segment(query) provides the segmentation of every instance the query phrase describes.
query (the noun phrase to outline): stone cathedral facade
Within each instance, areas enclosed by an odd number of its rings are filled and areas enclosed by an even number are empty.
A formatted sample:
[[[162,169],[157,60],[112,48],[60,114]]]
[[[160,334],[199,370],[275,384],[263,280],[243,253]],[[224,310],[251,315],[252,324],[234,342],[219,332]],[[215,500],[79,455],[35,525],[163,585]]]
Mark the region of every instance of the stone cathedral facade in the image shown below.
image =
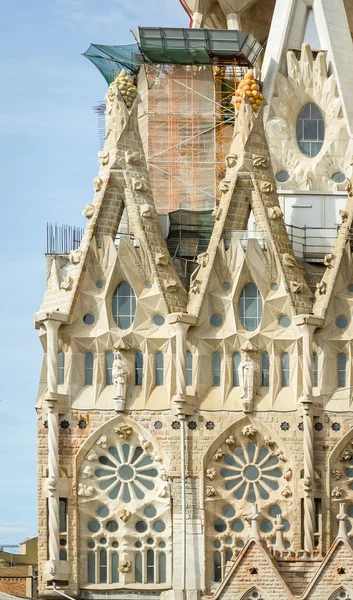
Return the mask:
[[[255,111],[252,94],[243,93],[240,108],[235,110],[234,129],[227,153],[208,248],[198,256],[187,283],[168,248],[157,213],[140,123],[146,88],[123,72],[110,84],[106,97],[106,135],[91,200],[82,212],[88,221],[79,247],[66,256],[48,255],[47,290],[35,320],[44,352],[37,403],[38,429],[39,563],[41,597],[56,595],[55,588],[76,599],[207,598],[234,600],[353,599],[353,369],[353,264],[352,259],[353,177],[353,3],[349,0],[203,0],[184,0],[193,28],[247,30],[266,48],[253,68],[265,99]],[[116,236],[122,223],[128,222],[130,236]],[[308,30],[317,34],[319,47],[310,47]],[[317,231],[314,242],[308,238],[307,226]],[[246,234],[250,220],[257,235]]]

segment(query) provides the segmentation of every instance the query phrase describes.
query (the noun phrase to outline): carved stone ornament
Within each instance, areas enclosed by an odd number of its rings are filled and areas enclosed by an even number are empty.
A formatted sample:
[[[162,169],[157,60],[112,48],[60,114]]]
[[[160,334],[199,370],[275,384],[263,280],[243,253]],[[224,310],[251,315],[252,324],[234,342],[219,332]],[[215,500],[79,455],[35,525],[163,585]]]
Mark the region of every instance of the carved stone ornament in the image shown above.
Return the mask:
[[[143,179],[133,178],[132,181],[132,186],[133,190],[138,191],[145,191],[146,189],[146,184],[144,180]]]
[[[284,266],[291,268],[295,267],[297,264],[295,257],[292,254],[288,253],[284,253],[283,256],[283,262]]]
[[[292,293],[301,294],[303,293],[304,289],[304,285],[302,282],[292,281],[290,283],[290,289]]]
[[[60,285],[60,289],[67,291],[71,290],[73,281],[72,282],[72,278],[68,276],[65,276],[63,280],[61,281]]]
[[[71,264],[76,264],[80,263],[82,253],[81,252],[78,248],[77,250],[70,251],[69,258]]]
[[[264,438],[264,442],[266,446],[271,447],[275,445],[275,442],[269,437],[271,436],[265,435]]]
[[[221,446],[216,452],[213,458],[214,458],[215,461],[217,461],[223,457],[225,453],[224,452]]]
[[[249,438],[253,437],[258,433],[256,429],[251,425],[248,425],[243,428],[242,433],[245,437]]]
[[[213,468],[208,468],[206,472],[206,477],[210,480],[212,481],[215,478],[216,474],[216,470]]]
[[[287,460],[283,452],[279,449],[276,449],[273,454],[279,458],[282,462],[286,462]]]
[[[169,261],[169,256],[165,253],[157,253],[156,256],[156,261],[157,265],[161,265],[164,266],[168,265]]]
[[[215,206],[212,212],[212,216],[214,217],[216,221],[220,220],[222,212],[222,210],[220,206]]]
[[[226,440],[226,444],[229,445],[236,445],[236,441],[234,437],[234,436],[230,435],[232,436],[229,436]]]
[[[225,179],[223,179],[219,184],[218,188],[220,192],[225,193],[229,191],[230,184],[231,182]]]
[[[125,523],[129,520],[131,516],[131,512],[126,509],[123,509],[119,511],[118,515],[121,520]]]
[[[206,488],[205,493],[206,497],[214,497],[218,494],[213,486],[206,486]]]
[[[168,279],[165,283],[165,287],[166,291],[171,292],[169,293],[177,291],[178,285],[177,281],[173,279]]]
[[[137,152],[132,152],[128,150],[125,153],[125,159],[127,163],[127,164],[131,165],[138,166],[141,164],[141,157],[139,153]]]
[[[93,181],[93,187],[95,191],[96,192],[100,191],[102,187],[103,183],[103,180],[99,177],[95,177]]]
[[[132,427],[129,426],[125,424],[123,424],[119,426],[114,428],[114,432],[122,439],[126,440],[131,436],[132,432]]]
[[[79,483],[78,492],[78,496],[83,497],[92,497],[95,491],[93,486],[88,485],[81,483]]]
[[[352,456],[346,449],[340,456],[340,460],[343,461],[347,461],[351,460]]]
[[[105,150],[103,150],[98,152],[98,156],[100,164],[103,165],[103,166],[108,164],[109,162],[109,151]]]
[[[107,447],[107,439],[108,439],[106,434],[104,434],[97,440],[96,444],[100,446],[104,449],[108,448]]]
[[[201,286],[201,282],[199,280],[195,279],[192,284],[190,288],[190,293],[195,295],[200,293]]]
[[[343,494],[343,490],[337,486],[335,486],[332,491],[331,494],[332,497],[335,498],[341,498]]]
[[[348,212],[344,210],[340,210],[339,212],[340,218],[341,216],[342,223],[343,223],[347,222],[348,218]]]
[[[139,442],[143,449],[146,450],[151,447],[151,443],[150,441],[145,439],[141,433],[138,438],[139,440]]]
[[[288,485],[281,493],[281,494],[284,498],[288,498],[292,496],[292,491],[290,487]]]
[[[82,215],[83,216],[87,218],[91,218],[93,215],[95,211],[95,208],[93,204],[89,203],[90,204],[87,204],[81,213]]]
[[[166,498],[169,494],[169,487],[168,485],[164,485],[159,492],[158,495],[161,498]]]
[[[46,563],[45,570],[45,571],[48,577],[48,579],[55,576],[56,572],[56,567],[54,562],[53,561],[49,561]]]
[[[235,167],[238,161],[238,156],[234,154],[231,154],[226,157],[226,165],[228,168],[232,168]]]
[[[145,203],[141,205],[140,206],[140,216],[143,218],[151,218],[153,214],[152,208],[149,204]]]
[[[118,569],[120,573],[127,573],[131,572],[131,561],[127,560],[121,560],[123,561],[119,561],[119,569]]]
[[[292,470],[291,468],[287,468],[284,473],[283,476],[286,481],[290,481],[292,478]]]
[[[268,194],[272,192],[273,192],[273,186],[272,182],[266,181],[261,181],[260,184],[260,191],[263,193]]]
[[[327,286],[326,282],[322,281],[321,282],[316,284],[316,288],[320,296],[321,295],[325,295],[327,290]]]
[[[97,460],[98,458],[97,454],[94,452],[90,452],[87,457],[87,460],[91,462]]]
[[[92,477],[94,472],[91,466],[85,466],[82,472],[82,477],[84,478],[88,478]]]
[[[324,265],[328,267],[332,267],[332,263],[334,258],[334,255],[331,253],[324,256]]]
[[[253,166],[259,168],[264,168],[264,169],[268,168],[269,164],[269,160],[268,157],[263,156],[259,155],[253,155]]]
[[[197,256],[197,263],[203,268],[204,268],[208,265],[209,259],[209,254],[206,252],[202,253]]]
[[[336,469],[333,469],[331,472],[331,474],[332,478],[336,481],[340,480],[342,476],[342,472]]]
[[[309,477],[305,477],[303,481],[303,486],[304,490],[307,494],[311,491],[312,487],[312,482],[310,478]]]
[[[283,217],[283,213],[280,207],[276,206],[274,207],[270,207],[268,210],[268,214],[270,219],[271,218],[272,220],[276,220]]]
[[[353,190],[353,186],[351,181],[349,181],[346,186],[346,188],[345,188],[349,195],[352,195]]]

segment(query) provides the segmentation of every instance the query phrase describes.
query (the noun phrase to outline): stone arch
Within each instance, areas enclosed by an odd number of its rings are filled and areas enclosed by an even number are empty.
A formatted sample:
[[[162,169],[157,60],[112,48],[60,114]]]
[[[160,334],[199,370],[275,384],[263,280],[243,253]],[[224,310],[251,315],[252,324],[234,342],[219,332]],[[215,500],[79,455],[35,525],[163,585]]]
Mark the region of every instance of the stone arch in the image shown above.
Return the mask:
[[[76,457],[77,496],[79,520],[80,576],[81,585],[93,585],[109,584],[114,588],[129,588],[130,583],[136,590],[136,585],[152,584],[162,587],[171,583],[172,531],[170,492],[167,477],[161,454],[151,435],[132,419],[119,415],[106,423],[93,432],[83,445]]]
[[[255,586],[253,586],[245,592],[241,597],[240,600],[267,600],[267,598],[265,594],[261,591],[259,587]]]
[[[332,543],[338,533],[338,527],[337,516],[340,502],[345,502],[348,515],[347,526],[349,532],[353,527],[353,431],[351,428],[337,443],[330,453],[328,459],[328,463],[326,485],[326,496],[329,500],[331,525],[330,529],[331,539]]]
[[[242,416],[231,424],[213,441],[203,457],[203,502],[205,513],[205,528],[206,568],[208,581],[221,581],[224,577],[226,564],[235,552],[244,547],[250,533],[250,525],[247,517],[251,511],[251,504],[257,502],[261,518],[259,522],[261,536],[270,547],[275,544],[275,528],[277,516],[282,515],[285,528],[284,536],[286,545],[290,549],[293,540],[294,520],[299,518],[293,508],[294,473],[293,464],[289,459],[290,455],[277,435],[272,433],[268,427],[252,416]]]
[[[353,600],[353,593],[347,590],[347,588],[343,586],[342,586],[338,588],[330,595],[328,600]]]

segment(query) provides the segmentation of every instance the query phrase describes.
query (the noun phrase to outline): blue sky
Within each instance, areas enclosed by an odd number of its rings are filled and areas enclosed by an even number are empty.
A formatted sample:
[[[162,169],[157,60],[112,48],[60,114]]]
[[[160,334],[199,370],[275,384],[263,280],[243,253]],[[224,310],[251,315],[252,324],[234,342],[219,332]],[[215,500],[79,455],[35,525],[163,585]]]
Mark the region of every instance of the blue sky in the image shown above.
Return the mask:
[[[92,198],[92,180],[98,174],[97,152],[99,148],[97,119],[91,107],[104,98],[106,85],[101,75],[89,61],[81,56],[91,42],[106,44],[128,44],[134,42],[130,30],[138,25],[167,26],[188,26],[188,17],[176,0],[40,0],[13,0],[3,4],[0,28],[0,61],[1,83],[0,106],[0,146],[2,173],[1,198],[1,261],[0,328],[2,340],[0,348],[0,445],[1,475],[0,508],[0,544],[13,544],[37,533],[36,480],[36,417],[34,407],[41,365],[42,353],[37,333],[33,327],[33,313],[39,309],[45,286],[45,265],[46,221],[84,226],[81,210]]]

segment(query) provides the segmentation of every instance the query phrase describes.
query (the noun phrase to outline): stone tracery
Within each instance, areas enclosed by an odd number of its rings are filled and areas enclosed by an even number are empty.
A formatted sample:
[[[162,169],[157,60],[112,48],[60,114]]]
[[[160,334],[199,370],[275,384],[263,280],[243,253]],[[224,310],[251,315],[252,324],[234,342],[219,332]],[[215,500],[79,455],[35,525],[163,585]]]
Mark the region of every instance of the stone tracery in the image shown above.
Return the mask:
[[[155,450],[152,443],[144,437],[136,426],[122,421],[118,426],[107,425],[104,431],[88,450],[81,464],[78,477],[81,545],[81,566],[83,579],[89,585],[110,584],[114,586],[143,584],[165,584],[170,580],[171,572],[170,559],[171,549],[170,545],[171,527],[169,488],[159,454]],[[82,493],[90,487],[90,493]]]

